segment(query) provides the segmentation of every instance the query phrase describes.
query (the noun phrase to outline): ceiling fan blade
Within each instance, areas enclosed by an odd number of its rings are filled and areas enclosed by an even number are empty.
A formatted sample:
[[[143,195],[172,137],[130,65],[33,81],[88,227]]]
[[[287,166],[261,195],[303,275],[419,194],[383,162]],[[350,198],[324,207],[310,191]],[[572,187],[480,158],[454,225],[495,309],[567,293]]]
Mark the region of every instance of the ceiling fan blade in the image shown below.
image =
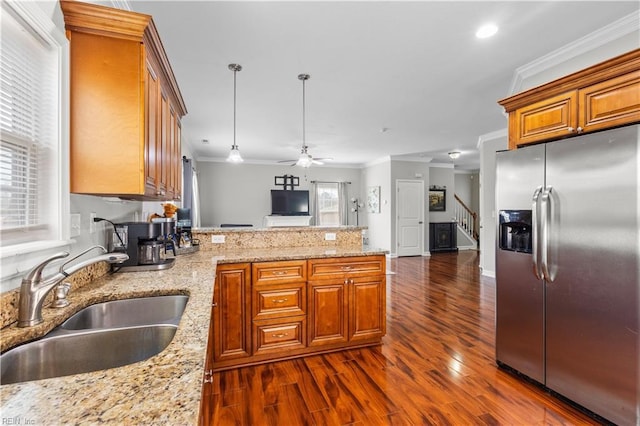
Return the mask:
[[[285,163],[294,162],[294,163],[298,160],[296,159],[290,159],[288,160],[280,160],[276,162],[281,163]]]

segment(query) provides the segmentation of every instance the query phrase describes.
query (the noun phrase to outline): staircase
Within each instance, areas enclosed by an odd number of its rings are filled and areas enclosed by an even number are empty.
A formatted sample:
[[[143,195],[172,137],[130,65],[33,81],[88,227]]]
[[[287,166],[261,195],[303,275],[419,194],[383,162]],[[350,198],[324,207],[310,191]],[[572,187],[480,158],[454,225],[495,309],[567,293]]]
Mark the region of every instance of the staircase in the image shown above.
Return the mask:
[[[458,243],[459,248],[467,248],[476,249],[478,246],[479,238],[477,218],[477,213],[473,211],[454,193],[455,202],[454,211],[457,227],[462,232],[458,234],[464,234],[469,244],[465,246],[459,239]]]

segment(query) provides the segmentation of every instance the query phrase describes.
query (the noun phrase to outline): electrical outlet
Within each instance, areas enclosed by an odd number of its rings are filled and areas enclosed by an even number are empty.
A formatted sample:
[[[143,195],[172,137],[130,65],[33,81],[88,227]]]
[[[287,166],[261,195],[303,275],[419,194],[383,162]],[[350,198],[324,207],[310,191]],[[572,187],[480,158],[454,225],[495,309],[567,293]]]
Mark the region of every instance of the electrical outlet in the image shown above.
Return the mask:
[[[81,232],[81,215],[79,214],[71,214],[70,217],[70,235],[71,237],[75,237],[80,236]]]
[[[96,232],[97,228],[97,223],[93,221],[97,216],[98,215],[94,212],[92,212],[91,214],[90,212],[89,225],[89,232],[92,234]]]
[[[212,243],[219,244],[225,243],[225,235],[212,235]]]
[[[328,241],[335,241],[336,239],[336,233],[325,233],[325,240]]]

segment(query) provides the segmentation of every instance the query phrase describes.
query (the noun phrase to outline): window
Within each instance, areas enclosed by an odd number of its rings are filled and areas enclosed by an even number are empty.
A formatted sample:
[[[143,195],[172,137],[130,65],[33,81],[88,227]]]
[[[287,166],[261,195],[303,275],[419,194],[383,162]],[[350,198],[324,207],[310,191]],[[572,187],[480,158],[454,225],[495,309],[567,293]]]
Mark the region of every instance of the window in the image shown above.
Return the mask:
[[[0,83],[0,234],[0,246],[4,247],[21,243],[60,238],[59,213],[60,209],[59,144],[59,45],[40,30],[35,30],[19,16],[34,17],[33,10],[38,14],[37,6],[2,2],[1,18]],[[29,8],[28,13],[20,13],[21,8]]]
[[[339,198],[338,183],[317,183],[317,210],[318,226],[336,226],[340,225],[339,208]]]

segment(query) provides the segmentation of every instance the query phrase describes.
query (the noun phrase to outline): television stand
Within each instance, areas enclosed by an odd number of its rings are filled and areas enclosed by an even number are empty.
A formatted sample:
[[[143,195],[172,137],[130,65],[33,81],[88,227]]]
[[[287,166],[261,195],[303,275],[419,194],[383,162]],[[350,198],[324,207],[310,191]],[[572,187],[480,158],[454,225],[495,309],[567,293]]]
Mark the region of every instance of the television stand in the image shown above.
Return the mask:
[[[273,215],[269,215],[264,217],[264,227],[287,227],[306,226],[310,226],[311,217],[310,215],[302,216],[287,216]]]

